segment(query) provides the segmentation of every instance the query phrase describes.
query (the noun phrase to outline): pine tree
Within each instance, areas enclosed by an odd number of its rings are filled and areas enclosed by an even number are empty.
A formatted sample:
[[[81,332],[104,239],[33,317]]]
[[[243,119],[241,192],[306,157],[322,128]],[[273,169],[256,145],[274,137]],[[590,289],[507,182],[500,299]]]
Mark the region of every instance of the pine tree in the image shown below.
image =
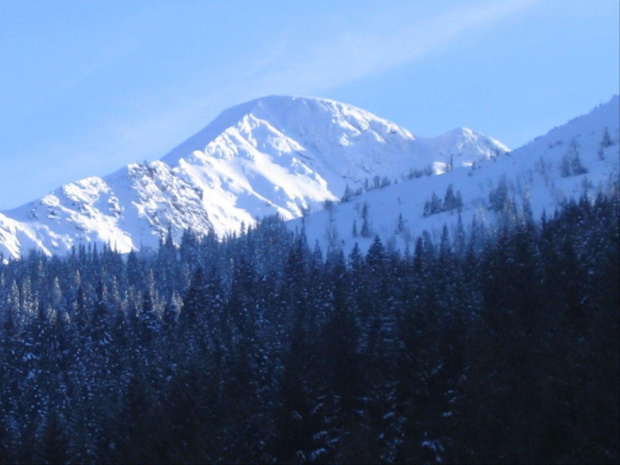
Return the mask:
[[[354,195],[348,184],[347,184],[345,188],[345,191],[341,199],[342,204],[343,203],[346,203],[351,201]]]
[[[502,176],[500,179],[496,188],[490,191],[489,196],[489,200],[490,208],[497,213],[504,212],[509,201],[508,185],[505,176]]]
[[[424,216],[429,216],[441,212],[443,208],[441,201],[433,191],[432,195],[431,200],[426,202],[424,208]]]
[[[204,319],[208,311],[207,305],[210,300],[206,285],[206,280],[203,272],[202,267],[198,267],[193,274],[190,286],[187,291],[183,300],[183,306],[179,318],[179,329],[183,342],[185,357],[192,358],[197,357],[204,352],[205,347],[204,332]]]
[[[399,216],[397,221],[397,225],[395,231],[396,234],[401,234],[405,232],[405,226],[403,218],[402,213],[399,213]]]
[[[579,146],[576,140],[572,139],[569,145],[568,151],[563,157],[561,161],[561,176],[566,177],[575,176],[587,173],[587,169],[582,165],[579,154]]]
[[[604,129],[604,133],[601,142],[601,148],[605,149],[606,148],[612,145],[613,145],[613,143],[609,134],[608,128],[606,126]]]
[[[452,184],[450,183],[447,189],[444,199],[442,209],[445,210],[453,210],[453,209],[458,207],[459,206],[457,200],[456,196],[455,196]]]
[[[363,221],[360,233],[362,237],[366,238],[370,237],[371,233],[369,223],[368,217],[368,213],[369,207],[367,202],[364,202],[362,209],[361,216]]]

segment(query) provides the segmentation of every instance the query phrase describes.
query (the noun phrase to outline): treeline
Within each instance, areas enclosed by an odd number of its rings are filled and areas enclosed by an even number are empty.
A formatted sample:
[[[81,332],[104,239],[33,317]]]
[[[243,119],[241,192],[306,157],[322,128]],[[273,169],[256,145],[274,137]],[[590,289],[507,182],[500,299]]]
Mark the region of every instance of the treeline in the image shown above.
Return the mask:
[[[0,268],[0,460],[4,463],[307,463],[573,463],[578,462],[619,463],[619,201],[601,196],[594,201],[583,198],[538,223],[524,217],[502,222],[493,232],[477,222],[468,234],[445,235],[435,244],[427,233],[417,240],[413,251],[402,254],[387,250],[377,237],[365,256],[357,248],[349,255],[307,244],[304,234],[291,234],[280,220],[269,218],[243,236],[220,241],[211,235],[200,240],[187,231],[177,247],[168,236],[157,251],[120,255],[107,248],[79,248],[65,258],[48,258],[36,252]]]

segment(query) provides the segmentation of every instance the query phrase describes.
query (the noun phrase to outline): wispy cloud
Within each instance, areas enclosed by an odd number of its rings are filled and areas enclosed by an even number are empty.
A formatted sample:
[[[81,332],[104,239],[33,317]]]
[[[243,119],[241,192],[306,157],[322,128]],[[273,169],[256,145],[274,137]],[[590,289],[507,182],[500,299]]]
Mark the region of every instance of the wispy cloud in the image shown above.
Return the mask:
[[[200,92],[197,88],[188,88],[182,99],[171,103],[171,108],[130,121],[121,119],[112,123],[111,130],[113,143],[123,147],[123,153],[136,153],[147,158],[153,158],[163,155],[162,150],[169,148],[203,126],[220,111],[236,103],[263,95],[276,94],[316,95],[358,79],[411,62],[438,51],[472,30],[482,30],[534,5],[542,0],[495,0],[467,4],[429,17],[420,16],[414,11],[399,10],[398,14],[383,14],[375,21],[370,20],[371,28],[349,23],[336,33],[326,33],[301,42],[295,38],[294,32],[284,30],[280,35],[259,49],[252,49],[240,55],[234,63],[227,63],[225,67],[211,66],[205,74],[205,85]]]
[[[256,89],[264,90],[296,88],[303,92],[318,91],[339,86],[373,73],[377,73],[402,64],[408,63],[439,50],[469,31],[498,23],[509,16],[538,3],[539,0],[512,0],[480,3],[464,8],[453,9],[433,18],[417,21],[412,13],[409,24],[397,27],[391,21],[386,21],[374,30],[366,31],[351,29],[343,31],[339,36],[325,38],[312,46],[297,52],[297,56],[287,56],[287,63],[281,63],[270,73],[261,77],[260,81],[253,84]]]

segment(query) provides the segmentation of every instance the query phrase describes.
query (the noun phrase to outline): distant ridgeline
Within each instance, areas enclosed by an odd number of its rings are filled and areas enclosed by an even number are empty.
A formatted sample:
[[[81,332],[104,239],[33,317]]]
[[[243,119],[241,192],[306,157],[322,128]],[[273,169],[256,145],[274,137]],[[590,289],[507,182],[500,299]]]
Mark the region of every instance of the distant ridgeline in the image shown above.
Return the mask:
[[[491,230],[481,223],[449,233],[446,226],[437,242],[426,232],[404,253],[389,249],[376,237],[365,254],[356,245],[350,253],[309,244],[303,231],[292,233],[280,219],[268,218],[242,236],[219,241],[211,234],[200,238],[186,231],[177,248],[169,235],[155,252],[121,255],[105,247],[79,247],[61,259],[35,252],[0,267],[0,463],[116,462],[121,463],[382,463],[514,463],[619,462],[619,240],[620,203],[617,191],[565,203],[560,210],[535,222],[531,216],[508,214]]]

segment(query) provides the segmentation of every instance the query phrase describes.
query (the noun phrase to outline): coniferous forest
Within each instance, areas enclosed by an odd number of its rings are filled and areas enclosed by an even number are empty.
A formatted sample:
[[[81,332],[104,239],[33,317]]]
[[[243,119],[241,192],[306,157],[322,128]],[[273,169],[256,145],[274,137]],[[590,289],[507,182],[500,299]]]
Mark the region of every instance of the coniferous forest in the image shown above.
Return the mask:
[[[109,248],[79,247],[67,256],[49,258],[37,252],[0,266],[0,460],[4,463],[436,463],[620,463],[619,230],[619,202],[617,194],[567,203],[560,211],[535,221],[526,213],[504,217],[493,230],[478,221],[443,232],[437,240],[424,233],[406,253],[393,252],[377,238],[365,255],[357,247],[349,254],[308,244],[303,232],[291,233],[279,219],[269,218],[235,238],[197,237],[188,231],[177,246],[167,236],[157,250],[120,255]]]

